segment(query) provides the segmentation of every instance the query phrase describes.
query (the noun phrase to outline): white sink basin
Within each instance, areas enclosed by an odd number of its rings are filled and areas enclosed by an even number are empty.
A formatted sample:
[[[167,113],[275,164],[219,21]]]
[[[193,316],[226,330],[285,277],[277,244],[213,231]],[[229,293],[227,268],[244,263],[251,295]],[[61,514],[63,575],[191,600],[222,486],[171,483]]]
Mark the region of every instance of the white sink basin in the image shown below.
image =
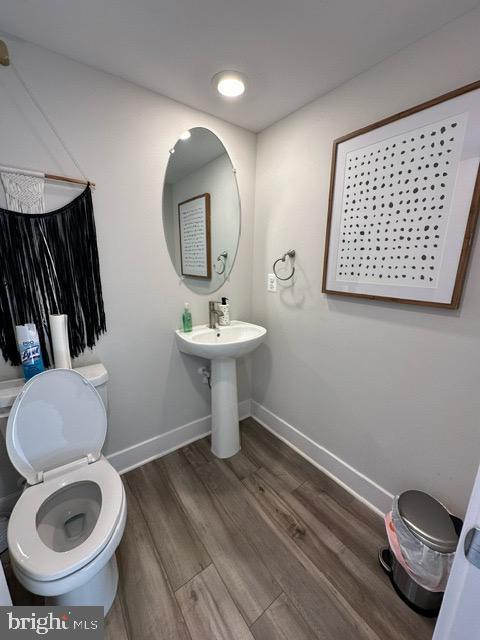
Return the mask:
[[[229,326],[216,329],[211,329],[206,325],[195,326],[189,334],[177,329],[176,333],[178,348],[184,353],[209,359],[228,358],[237,358],[251,352],[258,347],[265,338],[267,332],[265,328],[245,322],[233,321]]]
[[[212,423],[212,451],[218,458],[227,458],[232,456],[240,450],[240,442],[236,366],[236,359],[252,351],[262,343],[266,336],[267,331],[263,327],[240,321],[233,321],[229,326],[211,330],[207,325],[197,326],[193,328],[192,332],[186,333],[180,330],[176,330],[176,339],[179,350],[190,355],[211,359]]]

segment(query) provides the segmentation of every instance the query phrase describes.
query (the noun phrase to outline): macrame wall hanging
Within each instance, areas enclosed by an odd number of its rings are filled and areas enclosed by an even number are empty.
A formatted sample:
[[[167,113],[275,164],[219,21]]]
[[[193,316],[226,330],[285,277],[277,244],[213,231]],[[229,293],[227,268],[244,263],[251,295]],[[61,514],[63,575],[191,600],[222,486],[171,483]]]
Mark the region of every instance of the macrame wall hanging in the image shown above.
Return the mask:
[[[4,172],[0,172],[0,174],[5,191],[7,207],[14,211],[28,213],[45,213],[45,208],[44,193],[45,179],[39,175],[39,177],[21,174]]]
[[[106,325],[102,293],[91,187],[77,162],[45,113],[13,65],[12,70],[86,181],[23,170],[16,171],[0,167],[0,176],[5,190],[7,209],[0,208],[0,349],[5,360],[14,365],[20,365],[15,333],[15,325],[34,322],[38,330],[44,362],[48,367],[51,363],[50,331],[48,319],[50,314],[67,314],[71,357],[77,357],[88,347],[92,348],[101,334],[106,331]],[[44,188],[46,179],[86,185],[84,191],[68,204],[54,211],[45,212]]]

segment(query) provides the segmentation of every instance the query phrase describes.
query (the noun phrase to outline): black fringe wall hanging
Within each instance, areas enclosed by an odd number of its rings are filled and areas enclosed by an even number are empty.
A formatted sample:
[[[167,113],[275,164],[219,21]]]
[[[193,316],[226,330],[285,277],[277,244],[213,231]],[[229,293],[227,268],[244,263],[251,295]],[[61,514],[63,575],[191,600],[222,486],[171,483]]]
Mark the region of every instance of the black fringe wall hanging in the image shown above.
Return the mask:
[[[45,365],[50,366],[50,332],[48,318],[49,314],[67,314],[71,357],[77,357],[88,347],[92,348],[100,335],[106,331],[93,207],[90,187],[88,187],[70,203],[55,211],[38,214],[21,213],[0,208],[0,348],[4,359],[15,365],[20,364],[15,335],[15,325],[33,322],[37,326]]]

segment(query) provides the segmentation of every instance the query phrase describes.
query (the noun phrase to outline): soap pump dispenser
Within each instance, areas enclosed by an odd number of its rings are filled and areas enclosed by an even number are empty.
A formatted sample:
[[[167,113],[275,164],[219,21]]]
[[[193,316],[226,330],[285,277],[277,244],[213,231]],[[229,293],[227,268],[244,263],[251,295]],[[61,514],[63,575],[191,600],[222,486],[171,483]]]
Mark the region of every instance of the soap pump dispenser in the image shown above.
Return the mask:
[[[220,306],[218,304],[219,311],[221,311],[223,315],[220,315],[218,319],[218,326],[230,326],[230,307],[228,298],[222,297]]]
[[[188,302],[186,302],[184,306],[184,311],[182,317],[183,330],[185,333],[193,331],[192,330],[192,315],[190,310],[190,306]]]

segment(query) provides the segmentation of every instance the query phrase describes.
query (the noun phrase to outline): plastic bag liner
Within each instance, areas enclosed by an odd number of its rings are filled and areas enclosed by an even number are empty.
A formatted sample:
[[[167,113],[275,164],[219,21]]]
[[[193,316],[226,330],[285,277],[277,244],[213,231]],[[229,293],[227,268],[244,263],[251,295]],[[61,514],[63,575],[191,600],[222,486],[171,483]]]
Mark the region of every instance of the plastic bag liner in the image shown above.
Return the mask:
[[[401,551],[396,532],[395,528],[392,521],[392,512],[390,511],[384,516],[384,520],[390,549],[395,556],[398,563],[404,568],[407,573],[409,573],[409,568],[404,559]]]
[[[456,552],[448,553],[441,553],[428,547],[411,532],[401,517],[398,508],[398,495],[394,500],[391,515],[391,520],[398,545],[392,544],[391,548],[397,559],[410,576],[414,580],[421,586],[430,591],[439,592],[444,592]],[[391,531],[387,525],[387,533],[390,539]],[[400,551],[401,558],[397,557]]]

